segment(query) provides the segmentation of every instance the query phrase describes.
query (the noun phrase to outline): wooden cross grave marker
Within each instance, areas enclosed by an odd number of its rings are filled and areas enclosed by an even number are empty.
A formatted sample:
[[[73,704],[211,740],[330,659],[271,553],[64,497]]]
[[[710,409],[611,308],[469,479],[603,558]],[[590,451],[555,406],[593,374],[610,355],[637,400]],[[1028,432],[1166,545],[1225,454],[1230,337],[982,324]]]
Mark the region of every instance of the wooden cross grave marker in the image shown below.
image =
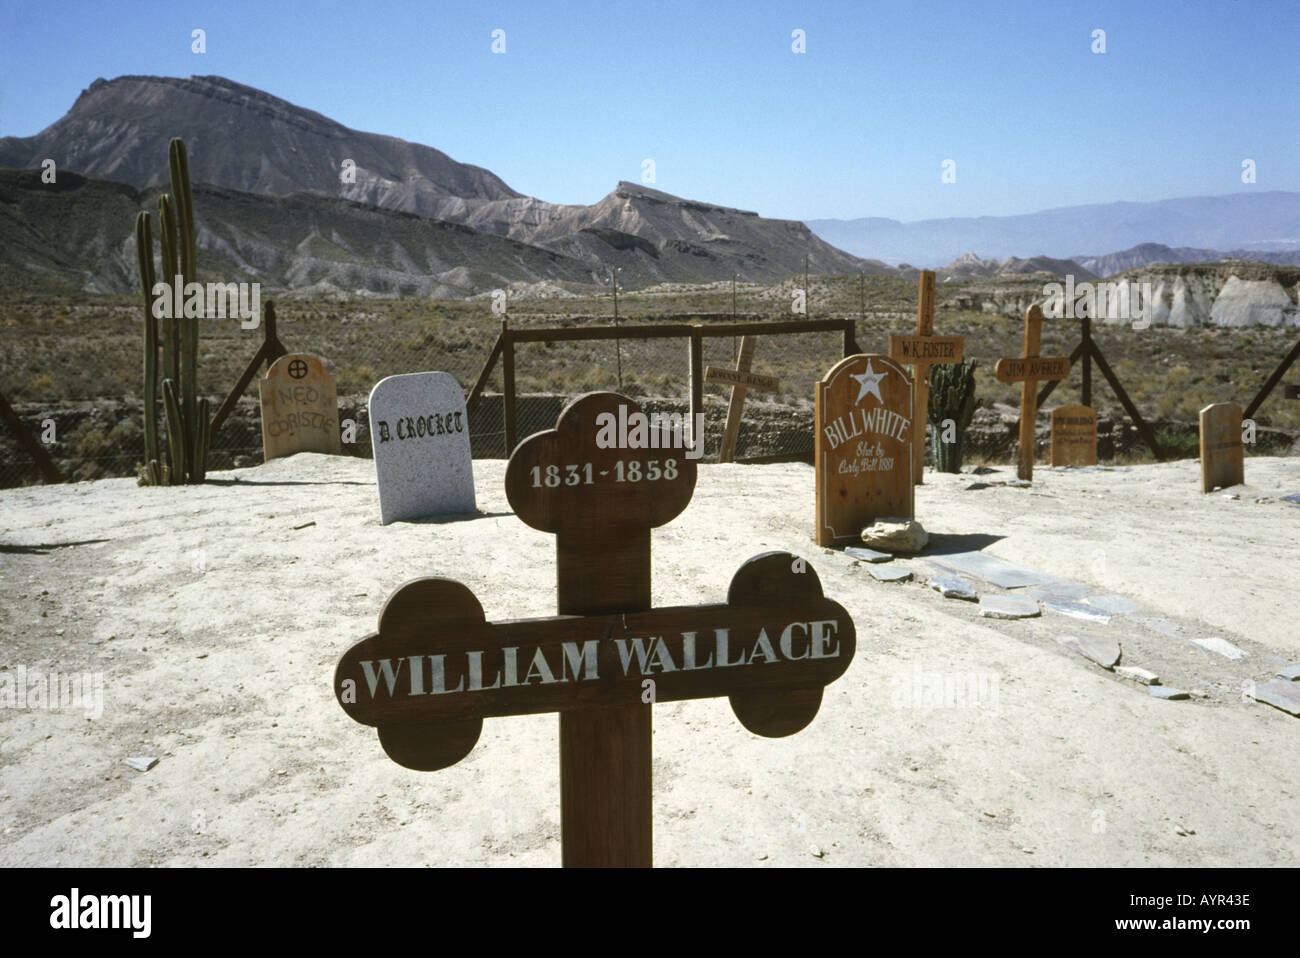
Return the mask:
[[[620,403],[639,415],[636,403],[615,393],[594,393],[578,398],[561,412],[554,429],[534,434],[517,447],[507,466],[506,496],[522,522],[556,536],[558,616],[488,623],[479,602],[467,587],[444,577],[416,578],[392,593],[379,616],[379,629],[344,653],[334,677],[336,699],[351,719],[377,728],[384,752],[404,767],[432,772],[468,756],[487,717],[559,711],[562,853],[564,866],[650,866],[652,862],[651,723],[649,702],[727,696],[745,729],[770,738],[793,734],[811,722],[820,707],[823,687],[845,673],[856,648],[855,626],[844,608],[826,597],[813,569],[787,552],[770,552],[749,559],[734,575],[724,604],[652,609],[650,601],[650,530],[678,516],[691,499],[696,479],[696,462],[675,454],[666,428],[659,448],[607,448],[596,440],[604,417],[618,417]]]
[[[928,417],[929,382],[930,366],[937,364],[960,363],[963,358],[963,336],[935,336],[933,332],[936,274],[929,270],[922,270],[919,279],[916,336],[889,335],[888,357],[897,363],[911,364],[913,368],[912,454],[913,458],[913,482],[917,485],[923,484],[926,425]]]
[[[999,359],[995,365],[995,377],[1002,382],[1020,382],[1022,387],[1021,396],[1019,432],[1020,453],[1018,476],[1021,480],[1031,481],[1035,454],[1035,430],[1037,411],[1037,381],[1042,380],[1059,380],[1068,375],[1071,363],[1068,357],[1040,357],[1042,314],[1041,306],[1034,304],[1026,311],[1023,347],[1023,356]]]
[[[732,385],[718,462],[729,462],[733,460],[747,391],[752,389],[761,391],[774,392],[780,388],[779,378],[750,372],[757,337],[742,336],[735,369],[710,366],[705,368],[705,381]]]

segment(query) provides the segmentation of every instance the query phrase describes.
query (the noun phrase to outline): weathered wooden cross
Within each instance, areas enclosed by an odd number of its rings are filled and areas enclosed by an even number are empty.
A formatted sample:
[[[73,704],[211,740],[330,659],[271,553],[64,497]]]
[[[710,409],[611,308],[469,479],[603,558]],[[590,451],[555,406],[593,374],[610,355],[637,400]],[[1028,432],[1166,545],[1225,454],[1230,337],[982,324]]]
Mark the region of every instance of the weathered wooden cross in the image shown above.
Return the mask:
[[[409,580],[390,596],[380,615],[379,630],[347,650],[337,668],[333,685],[340,705],[354,720],[377,728],[384,752],[404,767],[432,771],[454,764],[473,750],[485,717],[559,712],[562,857],[565,866],[651,866],[651,702],[727,696],[741,725],[756,734],[775,738],[799,731],[816,717],[824,687],[845,672],[855,651],[855,627],[844,607],[825,597],[814,569],[787,552],[766,553],[744,562],[731,581],[726,604],[651,609],[650,531],[679,515],[691,498],[696,478],[695,462],[676,452],[668,428],[661,431],[659,448],[607,448],[596,436],[627,405],[629,422],[641,413],[634,402],[615,393],[592,393],[564,408],[554,429],[534,434],[516,447],[505,473],[508,501],[525,524],[556,535],[558,616],[488,623],[478,600],[465,586],[444,577]]]
[[[1034,304],[1026,311],[1023,347],[1023,356],[999,359],[995,365],[995,377],[1002,382],[1020,382],[1022,386],[1019,431],[1020,455],[1018,478],[1031,482],[1035,453],[1035,430],[1037,411],[1037,381],[1042,380],[1059,380],[1068,375],[1071,363],[1068,357],[1040,357],[1042,314],[1041,306]]]
[[[925,269],[920,273],[918,295],[917,331],[915,336],[890,335],[888,356],[892,361],[913,365],[912,451],[913,461],[913,482],[918,485],[923,484],[926,424],[928,419],[929,375],[931,365],[961,362],[963,357],[963,338],[935,336],[933,332],[936,282],[936,273]]]
[[[779,378],[750,372],[757,337],[742,336],[736,365],[734,369],[710,366],[705,368],[705,381],[732,385],[731,393],[718,462],[729,462],[733,460],[747,391],[751,389],[770,392],[779,390]]]

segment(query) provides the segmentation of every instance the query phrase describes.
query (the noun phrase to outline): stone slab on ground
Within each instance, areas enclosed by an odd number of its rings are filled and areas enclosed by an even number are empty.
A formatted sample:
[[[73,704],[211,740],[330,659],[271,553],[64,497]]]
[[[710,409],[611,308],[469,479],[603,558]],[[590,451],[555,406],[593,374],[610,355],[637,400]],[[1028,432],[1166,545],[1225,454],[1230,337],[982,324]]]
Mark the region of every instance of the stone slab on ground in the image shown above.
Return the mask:
[[[1235,661],[1246,657],[1247,653],[1236,646],[1220,637],[1210,637],[1191,640],[1193,645]]]
[[[1111,617],[1109,613],[1077,601],[1052,598],[1043,598],[1043,603],[1046,607],[1058,613],[1087,621],[1102,623],[1108,623]]]
[[[1029,597],[996,595],[985,594],[979,597],[980,616],[1004,619],[1014,619],[1039,616],[1041,613],[1037,601]]]
[[[849,546],[844,549],[845,555],[855,559],[875,563],[892,561],[894,557],[893,554],[874,550],[863,547]]]
[[[1251,695],[1255,700],[1272,706],[1300,718],[1300,683],[1293,682],[1285,679],[1274,679],[1262,685],[1256,685]]]
[[[1137,611],[1141,607],[1139,603],[1122,595],[1116,594],[1103,594],[1101,595],[1091,595],[1086,598],[1087,603],[1113,615],[1126,615]]]
[[[1070,601],[1075,601],[1084,599],[1093,591],[1092,587],[1081,583],[1068,581],[1054,581],[1041,585],[1033,586],[1026,589],[1027,594],[1039,599],[1052,599]]]
[[[157,765],[159,761],[158,757],[146,756],[139,757],[129,757],[124,760],[127,765],[136,770],[142,772],[147,772]]]
[[[1120,660],[1122,653],[1120,643],[1113,639],[1097,636],[1058,636],[1057,641],[1095,663],[1109,670],[1114,668]]]
[[[954,576],[935,576],[928,579],[928,586],[937,591],[944,597],[975,601],[979,598],[978,592],[974,585],[967,580]]]
[[[1295,681],[1300,680],[1300,664],[1294,664],[1286,667],[1278,671],[1276,675],[1281,678],[1291,681]]]
[[[1169,700],[1184,700],[1190,698],[1189,693],[1175,688],[1156,685],[1150,685],[1148,689],[1149,694],[1154,697]]]
[[[1140,667],[1126,666],[1116,666],[1114,670],[1117,675],[1148,686],[1160,684],[1160,679],[1156,674]]]
[[[977,551],[969,551],[926,556],[930,562],[984,579],[1001,588],[1016,588],[1039,585],[1057,581],[1055,577],[1024,568],[996,557]]]

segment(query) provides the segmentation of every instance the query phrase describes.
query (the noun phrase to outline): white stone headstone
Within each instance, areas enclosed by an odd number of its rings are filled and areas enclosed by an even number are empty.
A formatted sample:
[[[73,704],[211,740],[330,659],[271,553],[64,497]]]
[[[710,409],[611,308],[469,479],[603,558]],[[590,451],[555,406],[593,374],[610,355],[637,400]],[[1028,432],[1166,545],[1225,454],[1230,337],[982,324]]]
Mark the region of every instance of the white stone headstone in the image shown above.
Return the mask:
[[[461,386],[454,377],[441,371],[388,376],[375,385],[369,396],[369,417],[383,525],[405,519],[472,513],[476,511],[468,417]]]

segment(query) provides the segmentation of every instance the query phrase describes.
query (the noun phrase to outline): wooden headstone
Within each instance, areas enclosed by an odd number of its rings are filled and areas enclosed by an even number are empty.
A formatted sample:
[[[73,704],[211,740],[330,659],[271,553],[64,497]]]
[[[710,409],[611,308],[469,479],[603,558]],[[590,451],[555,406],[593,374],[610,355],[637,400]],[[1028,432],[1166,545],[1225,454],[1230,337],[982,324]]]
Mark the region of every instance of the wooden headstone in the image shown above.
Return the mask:
[[[1022,357],[999,359],[995,366],[995,377],[1001,382],[1021,382],[1021,394],[1019,434],[1020,446],[1018,476],[1021,480],[1032,481],[1035,452],[1035,432],[1037,413],[1037,382],[1041,380],[1061,380],[1069,373],[1070,361],[1068,357],[1040,357],[1042,310],[1038,304],[1033,304],[1026,312]]]
[[[814,570],[788,553],[765,553],[743,564],[732,580],[725,604],[655,609],[650,608],[650,530],[675,518],[690,501],[696,478],[695,462],[673,452],[668,429],[660,448],[601,448],[596,441],[601,415],[617,415],[620,403],[639,412],[634,402],[611,392],[578,398],[561,412],[554,429],[532,435],[517,447],[506,469],[507,498],[522,522],[556,536],[558,616],[487,623],[479,600],[464,586],[447,578],[412,579],[391,595],[380,616],[378,631],[355,644],[340,660],[334,679],[335,696],[350,718],[378,729],[381,746],[395,762],[417,770],[443,769],[470,754],[486,717],[559,712],[563,861],[566,866],[648,866],[652,863],[650,703],[727,695],[740,722],[753,733],[776,738],[795,733],[816,717],[824,686],[844,673],[855,651],[855,628],[846,610],[825,596]]]
[[[415,518],[475,513],[476,505],[468,418],[462,388],[455,378],[446,372],[426,372],[390,376],[379,381],[370,392],[368,407],[382,524]]]
[[[815,417],[816,542],[823,546],[859,544],[863,528],[882,518],[912,518],[914,514],[912,383],[905,371],[886,356],[861,354],[842,359],[815,387]]]
[[[747,391],[751,389],[772,392],[779,390],[779,378],[752,373],[750,369],[757,337],[742,336],[736,366],[732,369],[710,366],[705,369],[705,381],[731,385],[731,391],[719,457],[720,463],[733,461]]]
[[[326,372],[319,358],[301,353],[288,353],[274,362],[263,379],[259,380],[264,461],[301,452],[341,454],[341,445],[335,380]]]
[[[1242,410],[1238,403],[1211,404],[1199,411],[1201,484],[1203,493],[1244,483],[1244,456],[1242,442]]]
[[[1084,404],[1058,407],[1050,414],[1051,432],[1051,466],[1089,466],[1097,464],[1097,412]]]
[[[930,366],[938,364],[960,363],[963,357],[963,338],[955,336],[943,337],[933,335],[936,273],[929,270],[921,270],[919,279],[916,336],[889,335],[889,357],[896,362],[913,365],[913,438],[912,442],[913,462],[913,477],[915,484],[922,484],[923,480],[926,426],[928,415]]]

